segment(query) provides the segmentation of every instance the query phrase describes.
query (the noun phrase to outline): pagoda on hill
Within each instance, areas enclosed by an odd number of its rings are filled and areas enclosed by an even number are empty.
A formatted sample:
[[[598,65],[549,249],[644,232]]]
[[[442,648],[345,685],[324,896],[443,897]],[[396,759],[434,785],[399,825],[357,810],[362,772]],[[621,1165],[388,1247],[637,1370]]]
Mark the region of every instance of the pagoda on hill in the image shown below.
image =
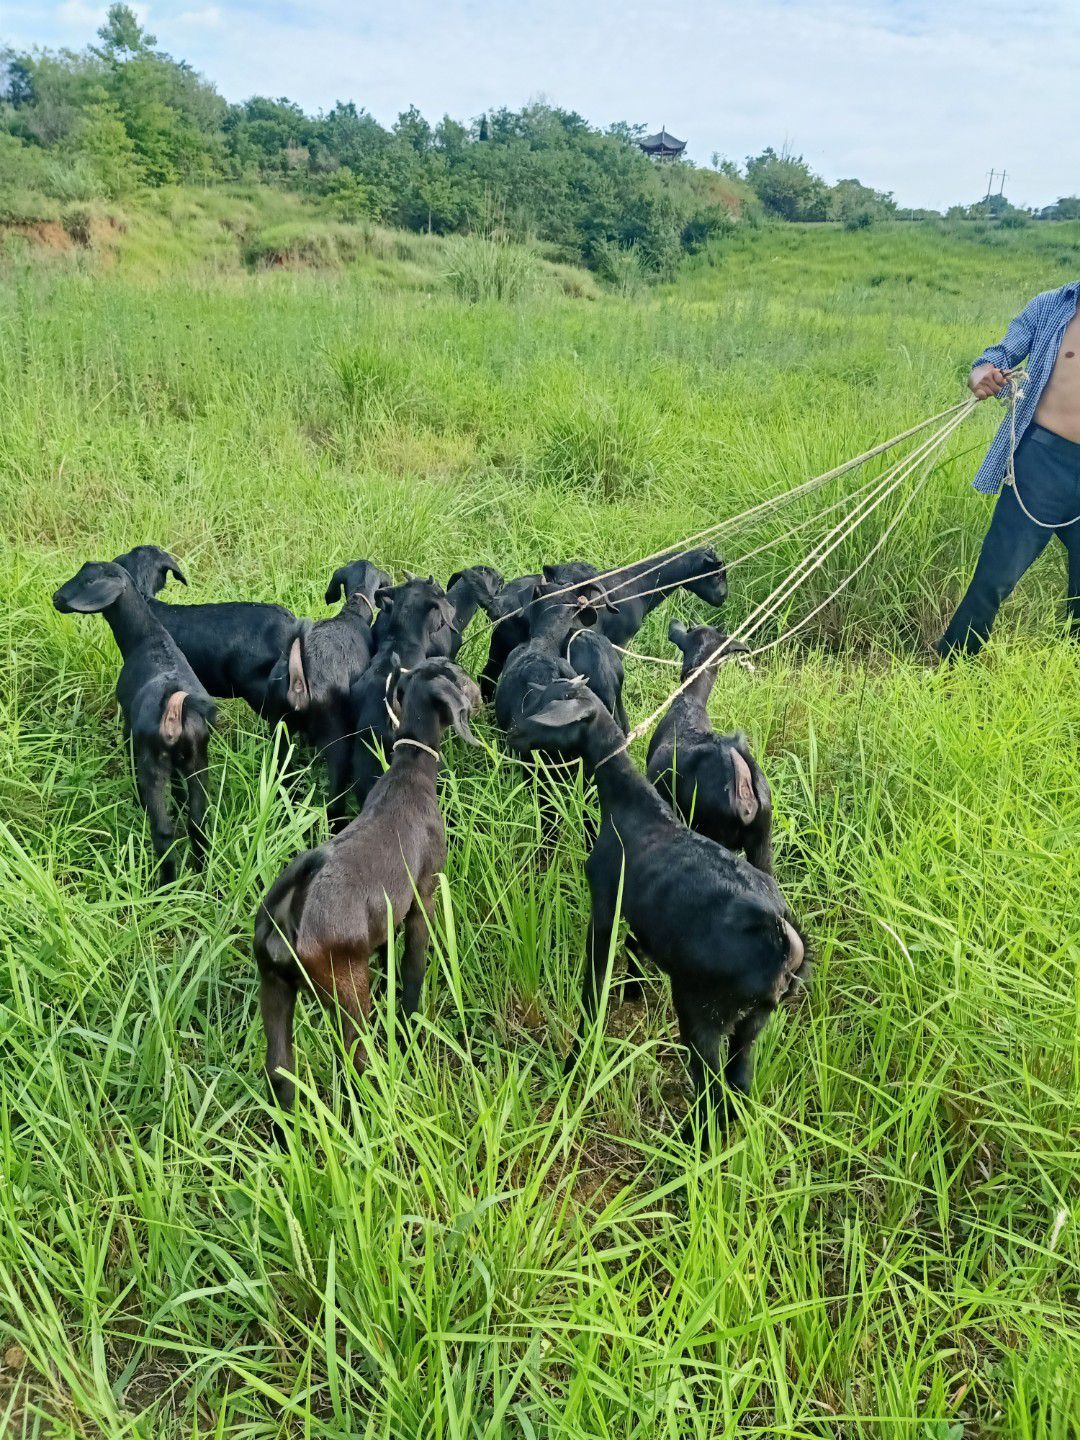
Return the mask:
[[[681,156],[686,147],[687,142],[675,138],[663,128],[659,132],[644,137],[638,141],[639,147],[652,158],[662,160],[672,160]]]

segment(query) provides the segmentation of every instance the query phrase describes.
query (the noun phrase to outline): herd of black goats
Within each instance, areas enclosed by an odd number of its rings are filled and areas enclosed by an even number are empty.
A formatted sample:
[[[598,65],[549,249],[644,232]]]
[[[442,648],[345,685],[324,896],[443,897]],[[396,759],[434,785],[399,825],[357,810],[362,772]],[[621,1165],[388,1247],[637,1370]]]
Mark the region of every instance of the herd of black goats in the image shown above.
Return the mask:
[[[357,1069],[366,1062],[357,1027],[370,1005],[369,957],[387,946],[389,924],[403,931],[401,1010],[408,1018],[420,1004],[436,875],[446,861],[446,839],[435,787],[445,729],[475,744],[468,720],[488,699],[513,751],[581,762],[596,788],[602,817],[586,866],[591,902],[579,1036],[566,1063],[569,1071],[606,979],[618,911],[629,922],[627,995],[640,989],[642,955],[667,973],[700,1107],[724,1117],[728,1092],[750,1089],[752,1045],[777,1004],[809,978],[805,945],[771,872],[772,797],[742,734],[717,735],[706,709],[727,637],[719,629],[671,623],[668,636],[682,652],[684,679],[713,657],[657,724],[643,776],[627,753],[620,652],[663,596],[680,586],[718,608],[728,595],[724,564],[709,546],[617,571],[617,583],[581,561],[544,567],[543,572],[506,581],[487,565],[459,571],[443,587],[430,578],[393,579],[369,561],[354,561],[333,572],[325,602],[344,602],[334,617],[311,623],[274,604],[238,602],[176,606],[155,598],[171,575],[187,584],[176,559],[156,546],[139,546],[109,562],[89,562],[53,596],[57,611],[104,614],[123,658],[116,691],[163,880],[175,877],[175,832],[167,799],[173,785],[185,784],[191,852],[197,865],[205,857],[208,747],[217,697],[242,697],[258,715],[308,742],[327,768],[331,839],[293,859],[264,895],[254,935],[269,1082],[282,1110],[294,1103],[293,1013],[301,987],[336,1008]],[[492,621],[489,655],[478,684],[456,662],[466,628],[480,609]]]

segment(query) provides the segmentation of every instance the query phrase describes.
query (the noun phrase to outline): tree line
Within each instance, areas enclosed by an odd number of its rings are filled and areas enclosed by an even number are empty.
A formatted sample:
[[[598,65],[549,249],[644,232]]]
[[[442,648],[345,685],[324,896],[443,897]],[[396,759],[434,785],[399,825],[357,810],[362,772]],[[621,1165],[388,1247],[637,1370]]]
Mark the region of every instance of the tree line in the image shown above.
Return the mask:
[[[0,51],[0,187],[10,219],[19,197],[41,192],[61,200],[119,199],[149,186],[257,180],[309,194],[340,220],[369,220],[442,234],[497,229],[514,239],[540,239],[566,258],[613,272],[628,254],[644,272],[661,276],[739,218],[802,221],[835,220],[857,229],[898,213],[892,196],[848,178],[830,186],[798,156],[768,148],[741,167],[714,156],[713,169],[651,162],[636,145],[643,128],[622,123],[598,130],[574,112],[538,102],[520,110],[500,109],[468,125],[447,117],[434,124],[412,107],[387,128],[350,101],[311,116],[289,99],[258,96],[230,105],[207,79],[161,50],[127,5],[113,4],[94,44],[81,51]]]

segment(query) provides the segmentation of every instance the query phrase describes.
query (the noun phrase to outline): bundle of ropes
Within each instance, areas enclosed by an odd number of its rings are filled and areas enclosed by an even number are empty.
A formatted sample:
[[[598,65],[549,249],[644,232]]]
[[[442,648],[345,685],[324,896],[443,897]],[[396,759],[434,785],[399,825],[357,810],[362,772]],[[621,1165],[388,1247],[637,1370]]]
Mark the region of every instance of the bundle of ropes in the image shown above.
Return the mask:
[[[649,590],[639,588],[645,578],[660,571],[671,558],[691,547],[742,532],[794,501],[818,491],[837,478],[916,438],[918,442],[873,478],[713,572],[731,571],[839,511],[843,514],[721,644],[699,663],[655,710],[634,726],[616,754],[650,730],[672,702],[709,668],[732,660],[752,668],[753,659],[787,642],[839,596],[881,550],[925,486],[951,437],[980,402],[972,395],[837,466],[734,515],[718,521],[647,556],[589,577],[588,583],[616,602],[628,589],[635,599],[669,592],[675,585],[658,584]],[[751,644],[809,580],[866,520],[905,486],[901,502],[874,543],[824,600],[773,638],[757,645]],[[1015,452],[1017,403],[1024,374],[1020,369],[1008,372],[1005,398],[1009,406]],[[619,648],[629,658],[678,667],[683,662]],[[549,598],[578,590],[577,582],[545,590]],[[519,608],[496,620],[495,625],[522,613]],[[1011,459],[1007,482],[1015,487],[1015,474]],[[1028,511],[1017,491],[1017,501]]]

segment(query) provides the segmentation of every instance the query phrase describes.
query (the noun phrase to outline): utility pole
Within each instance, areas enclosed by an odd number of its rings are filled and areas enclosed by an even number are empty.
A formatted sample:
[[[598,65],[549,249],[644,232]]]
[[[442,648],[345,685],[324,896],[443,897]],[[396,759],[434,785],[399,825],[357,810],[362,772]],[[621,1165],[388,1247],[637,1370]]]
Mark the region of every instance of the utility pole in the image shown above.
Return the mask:
[[[996,172],[993,168],[989,173],[988,178],[988,184],[986,194],[984,198],[984,203],[989,200]]]
[[[1007,177],[1004,168],[1000,174],[1000,180],[999,195],[1003,196],[1004,184]]]

